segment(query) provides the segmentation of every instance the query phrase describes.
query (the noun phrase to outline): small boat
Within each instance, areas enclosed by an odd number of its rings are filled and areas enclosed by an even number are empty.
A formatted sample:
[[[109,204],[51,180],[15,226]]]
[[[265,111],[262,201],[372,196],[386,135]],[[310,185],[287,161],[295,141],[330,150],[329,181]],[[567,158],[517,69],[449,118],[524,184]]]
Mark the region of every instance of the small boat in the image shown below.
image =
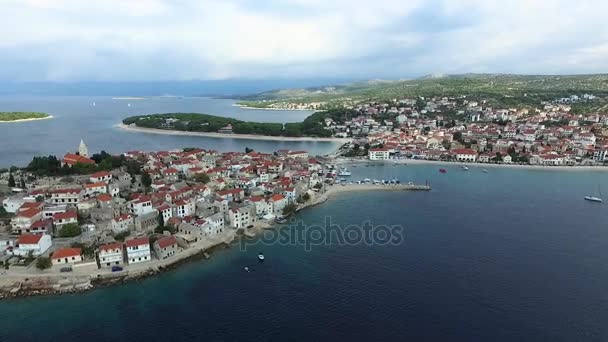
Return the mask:
[[[464,164],[461,168],[465,171],[468,171],[470,169],[465,165]]]
[[[249,268],[248,267],[244,267],[244,270],[247,272],[249,272]]]
[[[604,201],[600,198],[592,196],[585,196],[584,199],[588,201],[597,202],[602,202]]]
[[[338,171],[338,176],[341,176],[346,177],[351,176],[351,172],[346,168],[341,168],[339,172]]]
[[[601,190],[598,185],[598,192],[600,197],[590,196],[585,196],[584,199],[588,201],[597,202],[603,202],[602,198],[601,197]]]
[[[488,170],[484,169],[481,171],[484,173],[488,173]]]
[[[258,255],[258,258],[260,262],[263,262],[265,258],[264,257],[263,253],[261,251]]]
[[[287,222],[287,220],[285,218],[281,217],[277,217],[275,220],[276,223],[282,224]]]
[[[443,168],[439,169],[440,174],[441,173],[445,173],[443,174],[447,173],[447,170]]]

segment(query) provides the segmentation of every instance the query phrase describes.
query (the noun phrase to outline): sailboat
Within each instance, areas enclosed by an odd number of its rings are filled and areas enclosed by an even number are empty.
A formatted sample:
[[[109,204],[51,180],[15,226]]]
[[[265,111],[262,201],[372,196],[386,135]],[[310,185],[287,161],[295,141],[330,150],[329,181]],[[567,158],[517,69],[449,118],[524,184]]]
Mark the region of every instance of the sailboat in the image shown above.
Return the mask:
[[[585,196],[584,199],[588,201],[597,202],[603,202],[603,199],[601,197],[601,191],[598,185],[598,192],[600,197],[590,196]]]

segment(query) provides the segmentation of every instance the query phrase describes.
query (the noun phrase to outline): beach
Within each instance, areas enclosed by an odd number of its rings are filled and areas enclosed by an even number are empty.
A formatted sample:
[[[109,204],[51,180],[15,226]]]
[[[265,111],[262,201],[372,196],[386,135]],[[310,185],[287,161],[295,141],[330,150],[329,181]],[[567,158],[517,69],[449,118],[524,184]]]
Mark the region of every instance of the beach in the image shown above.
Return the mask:
[[[583,166],[579,165],[575,166],[554,166],[532,165],[506,164],[474,163],[468,163],[430,160],[412,159],[377,160],[346,158],[338,158],[335,163],[340,165],[343,164],[351,164],[355,163],[370,164],[370,163],[391,165],[395,164],[400,165],[427,165],[448,166],[459,167],[466,164],[470,168],[479,168],[483,169],[496,168],[508,168],[524,170],[540,170],[563,171],[608,171],[608,167],[602,166]]]
[[[236,103],[232,106],[239,107],[244,109],[261,110],[267,110],[286,111],[309,111],[314,112],[319,111],[321,110],[307,109],[287,108],[273,108],[267,107],[269,108],[253,107],[245,105],[241,105],[237,103]]]
[[[194,132],[148,128],[133,126],[129,126],[121,123],[115,126],[121,129],[132,132],[181,136],[195,136],[206,137],[223,138],[238,139],[257,140],[280,141],[315,141],[330,142],[347,143],[351,141],[351,139],[345,138],[299,137],[268,136],[249,134],[230,134],[210,132]]]
[[[0,123],[14,123],[23,122],[36,121],[50,119],[54,118],[54,116],[50,115],[49,116],[42,118],[36,118],[20,119],[16,120],[4,121],[0,120]]]

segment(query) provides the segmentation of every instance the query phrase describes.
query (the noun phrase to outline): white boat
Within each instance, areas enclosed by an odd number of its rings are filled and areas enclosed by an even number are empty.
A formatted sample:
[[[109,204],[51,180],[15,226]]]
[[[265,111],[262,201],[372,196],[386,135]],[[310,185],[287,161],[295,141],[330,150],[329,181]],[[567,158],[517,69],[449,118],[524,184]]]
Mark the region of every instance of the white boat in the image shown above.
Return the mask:
[[[600,197],[590,196],[585,196],[584,199],[588,201],[597,202],[603,202],[602,197],[601,199],[602,193],[601,195],[601,190],[598,185],[598,192]]]
[[[602,202],[604,201],[600,198],[592,196],[585,196],[584,199],[588,201],[597,202]]]
[[[470,169],[465,165],[463,165],[462,168],[463,170],[467,171]]]
[[[481,171],[484,173],[488,173],[488,170],[484,169]]]
[[[339,173],[338,171],[338,176],[346,176],[344,177],[350,176],[352,175],[350,171],[346,168],[340,168]]]
[[[260,262],[263,262],[265,258],[264,259],[264,255],[260,252],[258,255],[258,260],[259,258]]]

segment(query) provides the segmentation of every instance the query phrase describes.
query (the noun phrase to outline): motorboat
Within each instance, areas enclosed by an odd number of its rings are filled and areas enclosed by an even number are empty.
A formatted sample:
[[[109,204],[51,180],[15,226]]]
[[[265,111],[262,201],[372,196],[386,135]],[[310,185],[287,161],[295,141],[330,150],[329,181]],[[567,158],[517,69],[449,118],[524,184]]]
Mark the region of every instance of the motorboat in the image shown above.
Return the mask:
[[[441,173],[445,173],[443,174],[447,173],[447,170],[443,168],[439,169],[440,174]]]
[[[603,200],[601,198],[592,196],[585,196],[584,199],[588,201],[597,202],[603,202]]]
[[[338,176],[345,177],[351,176],[353,174],[346,168],[340,168],[339,173],[338,171]]]
[[[265,258],[262,252],[261,251],[258,255],[258,258],[260,262],[263,262]]]

